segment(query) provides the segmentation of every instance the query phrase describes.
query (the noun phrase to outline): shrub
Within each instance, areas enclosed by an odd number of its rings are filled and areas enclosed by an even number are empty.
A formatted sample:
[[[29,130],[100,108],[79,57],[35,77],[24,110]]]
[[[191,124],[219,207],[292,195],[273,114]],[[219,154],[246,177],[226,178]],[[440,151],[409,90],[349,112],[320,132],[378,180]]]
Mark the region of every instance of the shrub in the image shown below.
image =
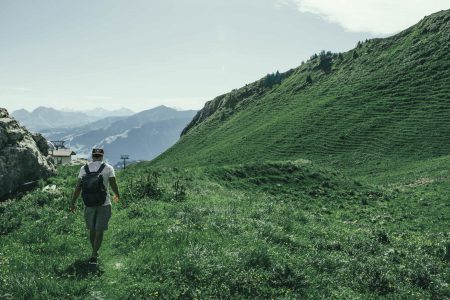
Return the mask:
[[[158,199],[162,196],[163,192],[162,188],[159,185],[159,173],[155,172],[152,172],[146,175],[148,176],[143,176],[139,178],[133,178],[128,181],[125,186],[125,191],[124,195],[126,202],[132,202],[138,199],[147,198],[154,199]]]
[[[318,68],[322,70],[326,73],[330,72],[331,71],[332,63],[332,54],[329,50],[328,52],[322,51],[319,56],[319,63]]]
[[[259,248],[254,249],[248,253],[246,261],[246,266],[254,268],[258,268],[267,269],[271,268],[272,264],[272,261],[269,253],[266,248],[261,247]]]
[[[178,202],[180,202],[186,200],[186,196],[187,196],[186,192],[186,188],[184,184],[179,181],[181,180],[177,179],[173,184],[172,188],[174,189],[172,200]]]
[[[445,253],[444,258],[444,260],[447,260],[445,261],[450,262],[450,243],[449,241],[446,245]]]

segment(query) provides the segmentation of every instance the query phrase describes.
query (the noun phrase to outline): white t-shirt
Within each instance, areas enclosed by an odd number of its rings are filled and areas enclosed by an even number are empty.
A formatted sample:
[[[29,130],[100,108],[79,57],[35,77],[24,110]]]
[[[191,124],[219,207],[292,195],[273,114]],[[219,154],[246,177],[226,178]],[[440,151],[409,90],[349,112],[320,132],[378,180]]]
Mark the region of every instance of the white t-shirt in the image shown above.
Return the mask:
[[[103,177],[104,185],[107,191],[107,197],[105,202],[102,206],[111,205],[111,201],[109,191],[109,178],[111,177],[115,177],[115,173],[114,168],[110,165],[106,163],[105,164],[105,166],[101,173]],[[88,164],[89,170],[90,172],[94,172],[98,171],[102,163],[104,163],[105,162],[99,161],[93,161]],[[85,166],[83,165],[80,170],[78,178],[79,176],[80,180],[86,173],[84,169]]]

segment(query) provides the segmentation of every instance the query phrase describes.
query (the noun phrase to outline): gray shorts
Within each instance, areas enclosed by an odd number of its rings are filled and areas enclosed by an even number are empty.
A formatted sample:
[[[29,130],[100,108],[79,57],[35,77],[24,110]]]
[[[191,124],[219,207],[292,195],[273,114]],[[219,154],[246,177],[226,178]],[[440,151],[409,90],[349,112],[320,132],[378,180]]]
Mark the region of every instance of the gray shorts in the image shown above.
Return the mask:
[[[107,230],[108,228],[108,223],[111,216],[111,205],[105,205],[107,206],[85,207],[84,214],[85,219],[87,228],[90,230]]]

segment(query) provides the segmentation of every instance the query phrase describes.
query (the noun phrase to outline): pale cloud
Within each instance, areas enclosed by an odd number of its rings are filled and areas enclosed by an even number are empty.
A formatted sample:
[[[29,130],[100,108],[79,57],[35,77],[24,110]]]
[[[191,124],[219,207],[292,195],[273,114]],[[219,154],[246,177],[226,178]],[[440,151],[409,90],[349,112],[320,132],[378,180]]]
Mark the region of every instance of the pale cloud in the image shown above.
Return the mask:
[[[295,1],[289,0],[276,0],[275,3],[275,7],[279,8],[280,7],[285,6],[283,5],[288,5],[293,2]]]
[[[106,96],[95,96],[89,95],[91,96],[85,96],[81,97],[84,99],[91,100],[107,100],[112,99],[112,97]]]
[[[15,87],[10,89],[16,91],[21,92],[29,92],[33,90],[31,88],[21,87]]]
[[[288,1],[292,4],[295,4],[300,12],[306,12],[316,14],[331,22],[336,23],[340,25],[349,31],[356,32],[369,32],[375,34],[390,34],[395,33],[415,24],[425,16],[441,10],[450,9],[450,0],[276,0],[278,4],[288,4]]]

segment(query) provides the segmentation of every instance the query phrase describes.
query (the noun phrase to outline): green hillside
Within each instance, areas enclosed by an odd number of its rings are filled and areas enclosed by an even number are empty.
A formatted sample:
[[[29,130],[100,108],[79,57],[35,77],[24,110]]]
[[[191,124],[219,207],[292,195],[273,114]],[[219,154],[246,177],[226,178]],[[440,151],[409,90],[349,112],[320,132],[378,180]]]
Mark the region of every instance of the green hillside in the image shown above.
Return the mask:
[[[181,140],[172,148],[155,160],[156,165],[200,165],[303,158],[352,169],[361,165],[380,168],[384,164],[389,167],[394,163],[403,163],[450,154],[450,10],[436,13],[410,28],[390,38],[369,40],[358,44],[356,48],[343,54],[321,53],[300,66],[283,74],[271,74],[253,83],[209,101],[184,131]]]

